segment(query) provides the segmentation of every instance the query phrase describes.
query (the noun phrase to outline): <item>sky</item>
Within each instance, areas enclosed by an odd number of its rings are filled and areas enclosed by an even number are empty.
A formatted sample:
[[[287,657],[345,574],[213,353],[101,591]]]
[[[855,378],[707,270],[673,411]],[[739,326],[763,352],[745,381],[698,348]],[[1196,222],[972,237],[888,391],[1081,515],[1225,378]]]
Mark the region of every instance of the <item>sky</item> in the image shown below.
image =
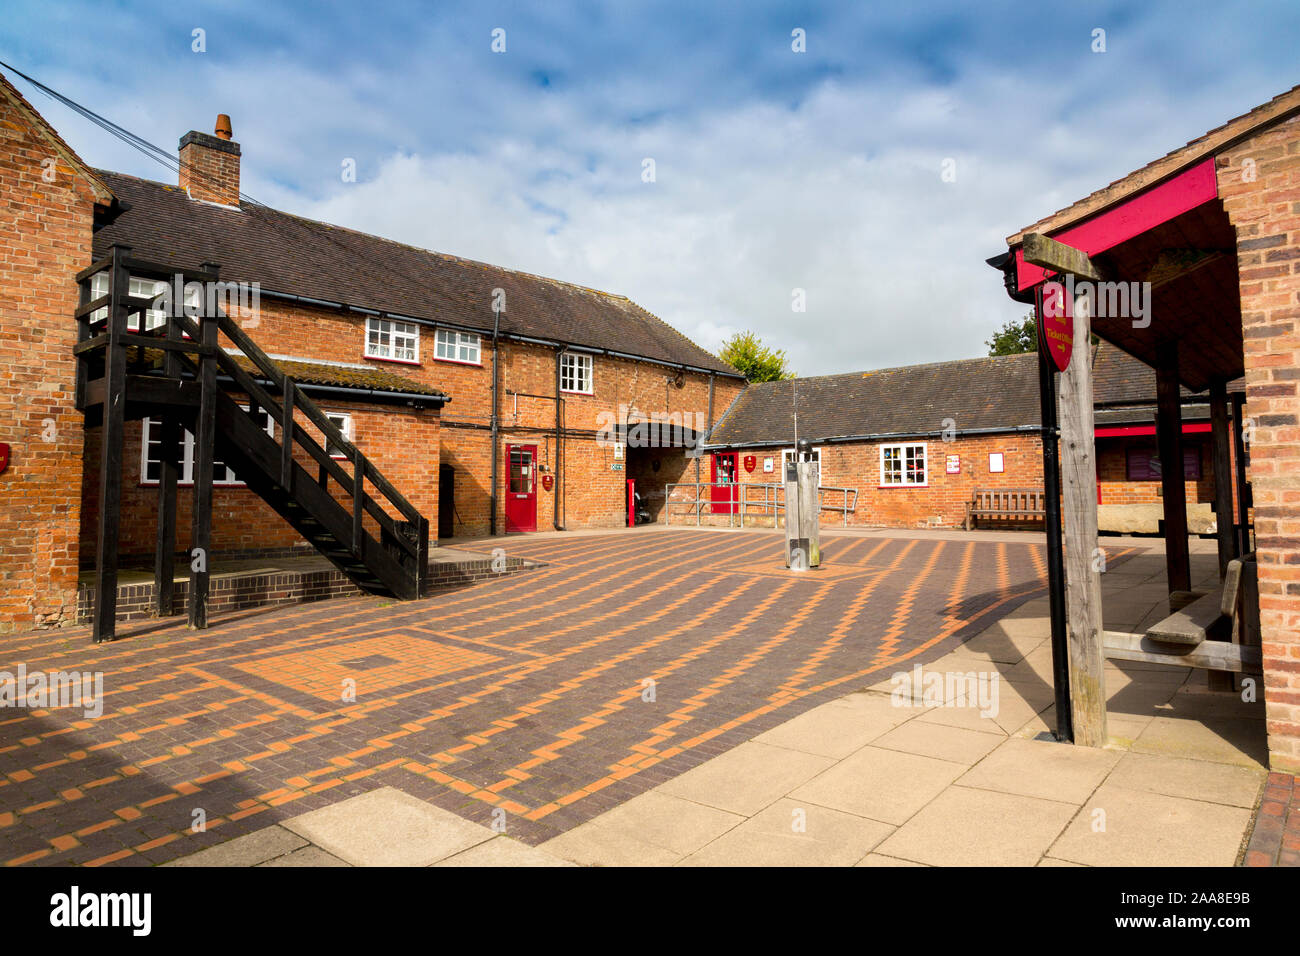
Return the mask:
[[[186,130],[211,132],[217,112],[229,113],[242,153],[242,191],[266,205],[432,249],[626,295],[712,351],[736,331],[754,331],[804,376],[978,356],[997,327],[1024,314],[983,260],[1005,250],[1007,236],[1299,83],[1300,2],[977,2],[711,3],[705,2],[537,3],[79,2],[4,0],[0,58],[149,141],[173,151]],[[174,175],[10,74],[12,80],[86,161],[95,166],[171,182]]]

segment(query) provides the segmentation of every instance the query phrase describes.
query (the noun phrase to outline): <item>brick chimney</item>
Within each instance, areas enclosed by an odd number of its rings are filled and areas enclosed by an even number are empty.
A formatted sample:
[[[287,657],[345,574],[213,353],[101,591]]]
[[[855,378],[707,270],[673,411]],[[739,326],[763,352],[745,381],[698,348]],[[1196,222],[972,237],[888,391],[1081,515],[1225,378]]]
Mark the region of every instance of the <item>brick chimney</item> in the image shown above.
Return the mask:
[[[187,190],[191,198],[233,206],[239,206],[240,164],[241,151],[239,144],[233,141],[229,115],[219,114],[213,135],[191,131],[181,138],[179,146],[180,165],[179,186]]]

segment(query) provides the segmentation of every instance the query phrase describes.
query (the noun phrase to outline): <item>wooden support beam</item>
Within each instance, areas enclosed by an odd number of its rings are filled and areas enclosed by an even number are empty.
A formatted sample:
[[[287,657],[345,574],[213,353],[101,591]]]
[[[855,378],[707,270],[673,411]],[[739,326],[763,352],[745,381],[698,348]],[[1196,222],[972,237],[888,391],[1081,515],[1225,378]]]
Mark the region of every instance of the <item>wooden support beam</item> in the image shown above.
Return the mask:
[[[174,592],[177,515],[177,492],[182,429],[174,419],[166,418],[161,423],[155,422],[155,426],[160,428],[160,472],[158,488],[155,560],[155,611],[160,618],[174,614]]]
[[[1073,307],[1075,351],[1060,380],[1060,447],[1063,495],[1069,663],[1074,742],[1085,746],[1102,747],[1108,742],[1102,637],[1102,606],[1099,559],[1094,415],[1090,339],[1090,316],[1082,298]]]
[[[1250,487],[1247,480],[1246,465],[1246,452],[1244,436],[1244,408],[1245,396],[1239,394],[1232,396],[1235,482],[1237,503],[1236,526],[1239,553],[1245,555],[1252,550],[1249,534]]]
[[[1210,396],[1213,449],[1213,472],[1215,488],[1215,507],[1219,565],[1221,581],[1227,578],[1230,564],[1237,555],[1233,502],[1233,473],[1231,465],[1231,437],[1229,433],[1230,412],[1225,381],[1221,380],[1212,383]],[[1208,675],[1209,690],[1231,692],[1236,689],[1232,672],[1211,670]]]
[[[362,558],[364,550],[364,532],[362,519],[364,496],[364,473],[362,456],[359,450],[354,447],[352,451],[353,463],[353,485],[352,492],[353,500],[352,543],[352,552],[357,558]]]
[[[1204,641],[1194,646],[1167,644],[1152,640],[1144,634],[1114,631],[1104,631],[1104,653],[1108,659],[1135,661],[1205,669],[1229,673],[1262,673],[1262,653],[1259,647],[1219,641]]]
[[[1213,471],[1215,487],[1215,507],[1217,526],[1218,554],[1221,579],[1226,575],[1229,562],[1238,555],[1234,532],[1233,485],[1234,478],[1231,462],[1230,412],[1225,382],[1219,381],[1212,384],[1210,398],[1213,447]]]
[[[1091,258],[1081,250],[1037,233],[1031,233],[1024,236],[1023,247],[1024,260],[1028,263],[1061,274],[1073,274],[1077,277],[1098,281],[1110,279],[1109,271],[1093,262]]]
[[[1190,569],[1182,439],[1181,406],[1177,340],[1157,345],[1157,441],[1161,470],[1161,483],[1168,591],[1190,591]]]
[[[118,542],[120,530],[124,427],[126,402],[126,348],[119,340],[126,332],[127,317],[124,304],[129,288],[129,273],[124,264],[131,247],[114,244],[112,248],[109,315],[107,320],[109,339],[105,354],[105,399],[102,412],[99,505],[96,545],[96,603],[92,627],[92,640],[96,642],[111,640],[115,635],[118,569]]]
[[[280,483],[287,493],[292,494],[294,419],[293,421],[294,399],[294,387],[291,379],[287,375],[284,380],[283,398],[280,427],[281,431],[281,473]]]
[[[217,362],[214,354],[205,354],[199,358],[200,399],[194,436],[193,476],[194,498],[190,559],[191,564],[188,606],[188,623],[191,628],[207,628],[211,551],[212,492],[217,388]],[[200,343],[217,348],[218,318],[206,315],[200,320]]]

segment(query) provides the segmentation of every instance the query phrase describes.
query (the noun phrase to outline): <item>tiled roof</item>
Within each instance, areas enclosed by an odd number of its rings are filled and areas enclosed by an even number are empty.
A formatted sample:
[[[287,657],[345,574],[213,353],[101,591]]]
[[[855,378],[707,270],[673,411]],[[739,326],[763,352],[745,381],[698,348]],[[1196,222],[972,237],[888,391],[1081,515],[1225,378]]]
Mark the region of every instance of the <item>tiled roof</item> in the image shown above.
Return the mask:
[[[1300,84],[1250,111],[1195,139],[1065,208],[1021,230],[1007,239],[1009,247],[1019,246],[1026,234],[1032,232],[1051,234],[1090,216],[1123,199],[1164,180],[1208,156],[1219,152],[1258,129],[1286,119],[1300,112]]]
[[[714,430],[709,440],[710,445],[793,444],[795,432],[795,400],[797,396],[799,437],[817,441],[865,436],[918,435],[942,432],[951,420],[959,432],[988,429],[1013,429],[1039,425],[1039,409],[1036,354],[1029,354],[955,361],[757,384],[745,389]]]
[[[275,365],[285,374],[299,383],[334,386],[446,398],[445,393],[397,374],[383,370],[366,368],[360,369],[304,361],[284,359],[272,359]],[[243,355],[235,355],[235,359],[243,368],[255,376],[260,374],[252,360]]]
[[[240,209],[193,201],[180,188],[103,170],[99,173],[130,209],[95,233],[95,255],[105,255],[111,242],[132,245],[134,257],[170,266],[197,269],[204,260],[218,262],[223,280],[259,282],[262,289],[488,331],[493,325],[493,290],[504,289],[507,307],[501,318],[501,331],[565,344],[614,351],[735,376],[737,371],[655,316],[624,297],[418,248],[245,202]]]
[[[59,134],[4,75],[0,72],[0,97],[11,100],[21,112],[27,113],[31,117],[33,125],[40,134],[47,138],[58,152],[84,176],[94,191],[98,202],[109,203],[113,198],[112,192],[98,173],[90,168]]]
[[[937,434],[952,426],[958,433],[1032,428],[1040,425],[1037,359],[1036,352],[1018,355],[979,358],[751,385],[736,400],[713,431],[708,444],[720,446],[793,444],[794,437],[794,395],[797,390],[799,436],[815,441]],[[1103,342],[1094,356],[1094,401],[1098,407],[1118,408],[1155,403],[1155,373],[1148,366]]]

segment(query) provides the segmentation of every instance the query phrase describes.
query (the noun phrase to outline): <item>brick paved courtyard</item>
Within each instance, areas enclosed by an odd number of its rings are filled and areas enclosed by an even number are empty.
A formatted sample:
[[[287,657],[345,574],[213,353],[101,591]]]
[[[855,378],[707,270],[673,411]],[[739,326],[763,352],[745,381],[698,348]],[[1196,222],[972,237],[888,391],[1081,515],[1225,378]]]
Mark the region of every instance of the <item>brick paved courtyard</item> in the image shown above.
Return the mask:
[[[484,825],[502,819],[510,836],[538,844],[826,700],[882,680],[897,668],[932,659],[1043,590],[1045,557],[1035,535],[1022,541],[831,535],[824,542],[825,568],[797,576],[783,570],[778,534],[656,529],[622,534],[524,538],[501,541],[508,553],[545,561],[545,568],[406,604],[368,597],[234,615],[199,633],[170,622],[135,623],[114,645],[93,646],[82,628],[0,638],[0,671],[103,671],[104,713],[93,720],[72,709],[0,711],[0,856],[8,863],[153,865],[371,789],[391,785]],[[208,829],[190,832],[200,812]]]

